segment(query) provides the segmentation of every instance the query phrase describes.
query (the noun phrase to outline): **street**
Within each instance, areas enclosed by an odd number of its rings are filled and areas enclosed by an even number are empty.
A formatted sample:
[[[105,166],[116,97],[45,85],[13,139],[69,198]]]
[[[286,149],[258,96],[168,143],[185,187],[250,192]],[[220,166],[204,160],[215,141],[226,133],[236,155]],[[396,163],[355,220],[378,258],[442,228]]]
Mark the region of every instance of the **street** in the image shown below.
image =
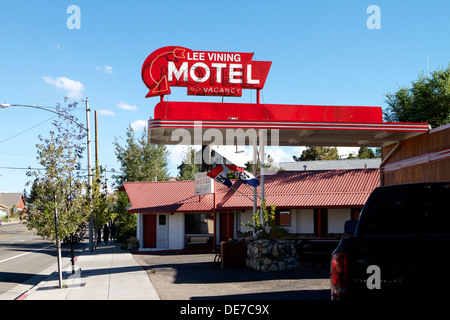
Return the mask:
[[[56,248],[50,241],[44,240],[36,234],[36,230],[28,230],[26,226],[22,224],[12,224],[8,225],[0,225],[0,295],[22,283],[32,285],[36,284],[45,278],[45,275],[35,277],[39,272],[54,264],[56,269]],[[62,257],[70,254],[70,246],[62,246]]]

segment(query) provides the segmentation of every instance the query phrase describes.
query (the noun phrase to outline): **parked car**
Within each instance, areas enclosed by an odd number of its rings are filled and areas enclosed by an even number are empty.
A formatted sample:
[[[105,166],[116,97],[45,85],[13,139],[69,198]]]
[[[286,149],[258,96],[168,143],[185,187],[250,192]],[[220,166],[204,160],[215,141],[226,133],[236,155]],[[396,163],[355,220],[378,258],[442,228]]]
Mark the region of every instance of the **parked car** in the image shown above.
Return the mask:
[[[444,292],[448,294],[450,278],[450,183],[426,183],[386,186],[375,189],[367,201],[357,221],[346,221],[345,232],[351,236],[342,238],[332,255],[330,268],[331,292],[332,299],[350,299],[424,297],[439,296]]]

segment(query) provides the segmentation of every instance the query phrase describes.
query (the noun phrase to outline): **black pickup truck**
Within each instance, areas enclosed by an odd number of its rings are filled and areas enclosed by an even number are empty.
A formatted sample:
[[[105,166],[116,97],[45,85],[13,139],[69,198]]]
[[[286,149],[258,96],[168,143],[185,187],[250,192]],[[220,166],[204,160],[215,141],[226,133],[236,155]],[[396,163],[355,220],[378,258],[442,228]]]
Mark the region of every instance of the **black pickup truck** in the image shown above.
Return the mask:
[[[347,300],[354,299],[422,297],[426,298],[448,296],[450,287],[450,182],[443,183],[431,183],[409,184],[379,187],[373,191],[362,210],[358,220],[345,222],[345,231],[348,236],[344,236],[332,254],[330,270],[331,296],[333,300]]]

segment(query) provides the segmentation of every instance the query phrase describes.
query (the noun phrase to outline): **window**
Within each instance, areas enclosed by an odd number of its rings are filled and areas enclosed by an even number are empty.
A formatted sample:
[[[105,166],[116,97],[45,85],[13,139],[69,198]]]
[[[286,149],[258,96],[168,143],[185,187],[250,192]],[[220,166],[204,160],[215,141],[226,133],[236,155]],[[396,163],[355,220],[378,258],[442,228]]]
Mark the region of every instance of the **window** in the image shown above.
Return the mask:
[[[358,235],[400,235],[423,234],[448,234],[450,222],[449,208],[450,188],[437,184],[436,185],[424,186],[419,185],[404,187],[401,186],[384,189],[378,189],[376,193],[374,192],[367,202],[364,212],[361,216],[361,226],[358,230]]]
[[[284,211],[279,211],[278,215],[277,224],[279,226],[290,226],[290,211],[288,210],[282,210]]]
[[[213,214],[209,213],[185,213],[185,234],[213,234],[214,225]]]

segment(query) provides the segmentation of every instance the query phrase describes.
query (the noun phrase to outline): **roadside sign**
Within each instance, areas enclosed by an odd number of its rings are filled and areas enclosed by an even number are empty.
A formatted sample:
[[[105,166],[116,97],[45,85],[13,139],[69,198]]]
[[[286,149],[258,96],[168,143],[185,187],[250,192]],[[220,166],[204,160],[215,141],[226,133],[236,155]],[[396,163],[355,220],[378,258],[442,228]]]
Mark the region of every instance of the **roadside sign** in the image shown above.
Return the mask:
[[[214,193],[214,180],[207,176],[207,172],[199,172],[201,173],[197,173],[194,175],[195,189],[195,195],[202,195],[207,194]]]

